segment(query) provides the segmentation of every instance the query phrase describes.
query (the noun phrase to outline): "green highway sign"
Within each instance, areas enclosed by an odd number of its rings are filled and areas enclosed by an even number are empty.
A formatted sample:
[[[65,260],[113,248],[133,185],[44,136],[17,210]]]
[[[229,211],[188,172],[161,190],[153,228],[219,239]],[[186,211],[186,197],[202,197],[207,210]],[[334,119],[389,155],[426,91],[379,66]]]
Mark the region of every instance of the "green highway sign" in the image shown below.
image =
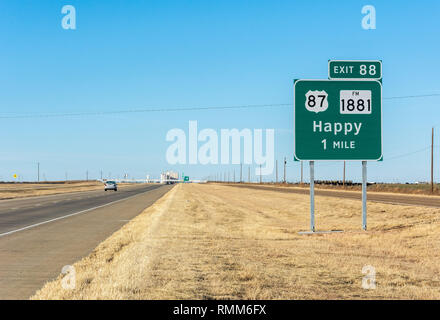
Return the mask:
[[[369,61],[347,60],[329,60],[328,65],[328,75],[329,79],[334,80],[378,80],[382,79],[382,64],[380,60]]]
[[[374,161],[379,160],[382,156],[382,84],[378,81],[314,80],[296,80],[294,84],[294,152],[296,160],[369,160]]]
[[[185,182],[189,181],[189,176],[185,176],[184,179]]]

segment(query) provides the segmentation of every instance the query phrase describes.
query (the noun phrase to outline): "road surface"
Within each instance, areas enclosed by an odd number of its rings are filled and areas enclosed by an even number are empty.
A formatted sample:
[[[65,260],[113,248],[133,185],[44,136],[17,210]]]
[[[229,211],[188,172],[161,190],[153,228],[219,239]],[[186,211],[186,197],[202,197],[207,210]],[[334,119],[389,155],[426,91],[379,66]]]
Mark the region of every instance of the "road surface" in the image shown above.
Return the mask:
[[[94,191],[71,193],[37,197],[6,200],[0,201],[0,299],[27,299],[47,281],[59,275],[63,266],[71,264],[87,255],[100,243],[130,220],[140,213],[168,191],[172,187],[165,185],[138,185],[131,187],[122,188],[117,191]]]
[[[440,208],[440,196],[427,196],[385,193],[381,193],[367,192],[367,200],[370,201],[392,204],[405,205],[424,206]],[[259,185],[239,184],[228,184],[237,187],[253,188],[262,190],[266,190],[289,193],[309,194],[309,188],[287,187],[279,187]],[[325,196],[361,200],[361,192],[328,190],[324,189],[317,189],[315,186],[315,196]]]

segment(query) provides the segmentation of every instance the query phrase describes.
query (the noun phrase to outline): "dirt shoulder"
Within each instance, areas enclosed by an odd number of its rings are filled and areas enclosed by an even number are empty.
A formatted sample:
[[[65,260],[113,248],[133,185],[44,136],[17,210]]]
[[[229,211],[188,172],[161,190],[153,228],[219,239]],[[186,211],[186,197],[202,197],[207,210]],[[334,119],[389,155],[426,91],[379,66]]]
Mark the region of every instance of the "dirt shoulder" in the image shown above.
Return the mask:
[[[72,290],[61,289],[61,277],[45,285],[33,298],[38,299],[386,299],[440,299],[440,237],[440,209],[373,203],[368,204],[369,232],[361,232],[361,202],[354,200],[323,197],[316,198],[316,223],[318,230],[343,229],[344,233],[299,235],[298,231],[307,230],[309,223],[309,196],[212,184],[205,185],[190,184],[176,186],[165,196],[98,246],[89,256],[74,264],[76,272],[76,288]],[[362,268],[368,265],[375,267],[377,288],[373,290],[362,289]]]

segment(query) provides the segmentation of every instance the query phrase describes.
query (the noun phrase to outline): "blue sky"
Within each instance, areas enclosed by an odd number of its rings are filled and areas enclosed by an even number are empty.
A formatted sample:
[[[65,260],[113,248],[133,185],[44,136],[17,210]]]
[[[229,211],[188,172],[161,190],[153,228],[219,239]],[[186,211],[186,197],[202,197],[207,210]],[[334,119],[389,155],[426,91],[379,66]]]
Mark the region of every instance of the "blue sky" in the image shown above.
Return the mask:
[[[66,171],[69,179],[84,179],[87,169],[91,178],[98,178],[102,169],[104,176],[121,176],[125,173],[141,178],[148,174],[156,177],[161,170],[173,169],[191,176],[201,178],[215,173],[239,170],[239,166],[168,165],[164,156],[170,143],[165,141],[166,132],[173,128],[187,129],[189,120],[197,120],[200,128],[275,129],[275,154],[280,163],[285,155],[288,159],[288,179],[297,180],[299,176],[299,164],[293,162],[293,78],[327,78],[327,59],[381,59],[383,63],[383,96],[388,97],[440,93],[439,70],[440,3],[436,1],[118,1],[22,1],[4,0],[0,4],[0,117],[2,137],[0,141],[0,180],[11,180],[15,172],[24,180],[36,180],[36,163],[41,162],[41,174],[49,180],[64,179]],[[436,180],[440,179],[440,96],[419,98],[383,100],[384,162],[369,163],[369,181],[416,181],[429,179],[429,149],[399,158],[394,157],[422,149],[430,145],[431,127],[436,125]],[[109,115],[38,118],[6,118],[13,114],[96,112],[150,108],[205,106],[223,106],[292,103],[292,106],[229,110],[160,112]],[[341,179],[342,163],[323,162],[316,165],[316,179]],[[367,4],[375,5],[377,17],[377,30],[361,29],[361,8]],[[61,26],[61,7],[67,4],[75,5],[77,30],[64,30]],[[347,163],[347,179],[359,180],[361,172],[360,162]]]

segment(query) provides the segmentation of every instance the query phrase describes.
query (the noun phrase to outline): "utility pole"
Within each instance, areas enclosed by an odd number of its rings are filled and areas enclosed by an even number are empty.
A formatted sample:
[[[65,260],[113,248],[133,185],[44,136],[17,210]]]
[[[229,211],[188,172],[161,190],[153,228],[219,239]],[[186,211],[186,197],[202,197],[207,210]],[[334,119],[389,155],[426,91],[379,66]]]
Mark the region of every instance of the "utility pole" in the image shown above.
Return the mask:
[[[242,163],[240,163],[240,182],[241,184],[243,180],[242,177]]]
[[[86,181],[88,181],[88,169],[86,172]]]
[[[345,187],[345,180],[346,166],[346,161],[344,161],[343,164],[343,187]]]
[[[37,179],[38,183],[40,180],[40,164],[38,161],[37,166],[37,172],[38,170]]]
[[[262,177],[261,164],[260,165],[260,185],[262,182]]]
[[[278,160],[276,160],[276,185],[278,182]]]
[[[434,139],[434,126],[432,129],[432,136],[431,153],[431,191],[433,194],[434,190],[433,173],[433,155]]]
[[[100,172],[101,180],[102,182],[103,176],[102,170]]]
[[[287,160],[286,162],[286,157],[284,157],[284,180],[283,180],[285,184],[286,182],[286,166]]]
[[[300,161],[301,169],[301,175],[300,173],[301,176],[300,183],[303,184],[303,161]]]

